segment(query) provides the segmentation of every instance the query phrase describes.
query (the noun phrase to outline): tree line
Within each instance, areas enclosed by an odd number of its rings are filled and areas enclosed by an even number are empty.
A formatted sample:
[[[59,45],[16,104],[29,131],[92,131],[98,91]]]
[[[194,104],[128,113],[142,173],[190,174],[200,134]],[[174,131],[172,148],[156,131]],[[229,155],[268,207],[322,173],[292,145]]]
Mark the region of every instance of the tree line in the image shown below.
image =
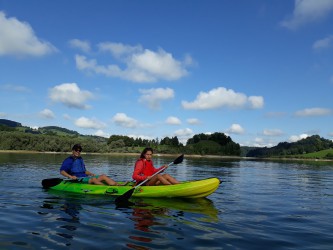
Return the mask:
[[[308,137],[295,142],[290,143],[286,142],[282,142],[275,146],[270,148],[265,147],[263,148],[256,148],[249,151],[246,156],[251,157],[281,157],[293,155],[298,155],[316,152],[327,149],[333,148],[333,144],[332,140],[327,140],[329,139],[322,138],[318,135],[315,135]]]
[[[177,136],[151,139],[135,138],[123,135],[112,135],[108,138],[93,136],[82,135],[77,132],[54,126],[42,127],[37,129],[33,129],[23,126],[19,123],[13,122],[0,123],[0,150],[24,150],[46,152],[68,152],[74,144],[78,143],[82,144],[85,152],[98,153],[110,153],[114,152],[125,153],[140,153],[144,147],[152,147],[158,153],[168,153],[172,154],[179,153],[207,155],[231,155],[240,156],[240,145],[232,141],[230,137],[218,132],[209,135],[203,134],[198,134],[189,139],[185,146],[180,142]]]
[[[270,148],[266,147],[242,147],[228,136],[223,133],[216,132],[211,134],[199,133],[188,139],[185,145],[180,142],[177,136],[151,139],[135,138],[124,135],[112,135],[108,138],[97,136],[79,134],[78,132],[55,126],[42,127],[37,129],[22,126],[21,124],[10,120],[0,119],[0,150],[25,150],[45,152],[68,152],[74,144],[79,143],[83,145],[85,152],[98,153],[110,153],[114,152],[123,153],[140,153],[144,147],[152,147],[158,153],[165,153],[174,154],[179,153],[205,155],[216,155],[258,157],[281,157],[311,153],[333,148],[333,144],[332,140],[322,138],[318,135],[314,135],[292,143],[282,142],[275,146]]]

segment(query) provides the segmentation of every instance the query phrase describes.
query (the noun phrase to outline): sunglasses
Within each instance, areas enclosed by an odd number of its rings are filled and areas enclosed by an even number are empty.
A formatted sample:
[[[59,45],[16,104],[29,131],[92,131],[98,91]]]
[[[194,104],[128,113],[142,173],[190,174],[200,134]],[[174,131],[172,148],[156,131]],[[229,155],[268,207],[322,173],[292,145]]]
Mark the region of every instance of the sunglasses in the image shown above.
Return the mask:
[[[83,150],[79,149],[74,150],[77,152],[81,152]]]

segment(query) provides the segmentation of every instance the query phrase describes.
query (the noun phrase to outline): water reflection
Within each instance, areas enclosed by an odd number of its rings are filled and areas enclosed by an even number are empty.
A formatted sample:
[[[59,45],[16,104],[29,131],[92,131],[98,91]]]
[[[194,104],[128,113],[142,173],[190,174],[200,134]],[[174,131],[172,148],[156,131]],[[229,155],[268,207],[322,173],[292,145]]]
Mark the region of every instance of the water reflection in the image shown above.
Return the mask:
[[[53,218],[55,213],[56,215],[54,219],[57,221],[61,221],[65,223],[63,225],[59,226],[60,230],[59,232],[55,232],[55,234],[69,241],[63,242],[66,246],[70,246],[72,243],[70,241],[74,239],[75,235],[73,232],[77,230],[79,225],[79,215],[82,208],[81,204],[73,202],[74,201],[58,198],[60,197],[49,197],[43,201],[41,208],[49,210],[56,210],[49,212],[38,212],[42,215],[52,214]],[[65,212],[59,214],[58,211]]]
[[[160,235],[165,233],[165,230],[175,230],[169,225],[176,221],[181,221],[189,226],[197,227],[198,221],[209,222],[218,222],[219,211],[215,207],[213,202],[207,198],[191,199],[161,199],[136,198],[131,200],[135,203],[132,208],[132,212],[130,218],[134,223],[133,225],[135,233],[128,236],[132,241],[126,245],[130,248],[147,250],[145,249],[151,249],[149,246],[153,245],[155,240],[161,237]]]
[[[79,211],[82,210],[82,206],[79,204],[72,203],[66,202],[61,208],[64,212],[70,216],[72,218],[68,221],[79,221]],[[63,220],[67,221],[66,219]]]
[[[201,224],[212,225],[219,222],[219,212],[212,201],[206,198],[194,199],[162,199],[132,198],[129,206],[123,207],[117,207],[113,198],[102,196],[81,195],[61,192],[53,190],[47,190],[47,195],[40,206],[43,209],[38,213],[43,216],[45,222],[50,222],[54,224],[53,229],[48,232],[47,238],[55,244],[64,245],[74,247],[77,242],[78,235],[87,230],[93,232],[96,237],[87,239],[91,245],[102,235],[107,235],[114,234],[115,230],[120,233],[123,230],[126,234],[127,240],[123,239],[124,247],[143,250],[154,249],[160,244],[160,239],[166,237],[166,235],[178,235],[177,240],[184,240],[183,231],[184,227],[208,233],[212,232],[212,228],[204,227],[197,228]],[[126,218],[126,222],[120,222],[122,226],[119,228],[119,218]],[[100,216],[93,216],[94,220],[90,220],[95,213]],[[58,239],[57,244],[54,239]],[[115,242],[109,243],[116,244]]]
[[[134,223],[134,229],[143,232],[143,234],[133,235],[129,235],[129,239],[133,240],[135,242],[140,242],[138,243],[128,243],[127,246],[134,249],[150,249],[143,246],[137,244],[144,243],[148,243],[152,242],[155,237],[149,237],[154,234],[159,234],[159,230],[153,230],[152,226],[163,226],[163,223],[159,222],[156,216],[158,215],[160,216],[167,215],[168,210],[164,208],[159,208],[153,209],[149,208],[149,204],[141,203],[135,205],[132,212],[132,216],[130,218]]]
[[[205,221],[214,222],[218,221],[218,216],[219,212],[216,208],[214,204],[211,200],[207,198],[189,199],[177,199],[175,198],[171,199],[165,198],[167,199],[153,198],[133,198],[132,200],[135,204],[134,208],[138,208],[142,209],[151,210],[153,213],[157,209],[162,209],[166,213],[172,211],[179,211],[194,214],[200,214]]]

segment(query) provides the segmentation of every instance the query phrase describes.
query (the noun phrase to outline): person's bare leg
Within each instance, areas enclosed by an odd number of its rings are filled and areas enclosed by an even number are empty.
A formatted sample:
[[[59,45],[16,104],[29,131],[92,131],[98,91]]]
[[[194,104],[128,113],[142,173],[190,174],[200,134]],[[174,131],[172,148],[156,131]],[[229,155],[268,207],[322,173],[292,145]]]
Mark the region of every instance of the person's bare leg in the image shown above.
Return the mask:
[[[179,184],[180,182],[173,177],[168,174],[164,174],[163,176],[166,180],[172,184]]]
[[[104,185],[104,183],[100,181],[96,178],[94,177],[95,178],[90,178],[88,183],[91,184],[100,185]]]
[[[115,186],[119,185],[118,183],[110,178],[103,174],[104,175],[100,175],[97,180],[101,182],[103,181],[107,184],[111,186]]]
[[[160,185],[160,184],[165,185],[171,185],[172,183],[170,182],[161,175],[159,174],[155,176],[147,182],[147,186]]]

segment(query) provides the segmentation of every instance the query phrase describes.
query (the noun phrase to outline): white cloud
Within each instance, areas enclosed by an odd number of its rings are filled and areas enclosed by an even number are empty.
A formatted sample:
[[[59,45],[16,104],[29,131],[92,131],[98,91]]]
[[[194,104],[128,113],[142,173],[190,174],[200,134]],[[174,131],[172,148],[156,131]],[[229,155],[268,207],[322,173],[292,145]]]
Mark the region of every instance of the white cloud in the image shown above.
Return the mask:
[[[296,113],[295,111],[295,116],[303,117],[312,116],[324,116],[331,115],[333,112],[331,109],[323,108],[308,108],[306,109],[297,111]]]
[[[3,84],[5,85],[0,85],[0,89],[4,90],[5,91],[21,92],[26,93],[30,92],[30,89],[26,88],[28,87],[18,85],[10,84]]]
[[[251,96],[247,98],[249,99],[248,100],[250,107],[250,108],[257,109],[262,108],[264,105],[264,100],[262,96]]]
[[[249,145],[247,146],[262,147],[272,147],[276,145],[276,142],[275,144],[262,138],[258,137],[257,137],[253,139],[255,140],[254,141],[246,145]]]
[[[129,134],[126,136],[136,139],[138,138],[150,140],[156,139],[156,137],[152,136],[143,135],[133,134]]]
[[[186,120],[188,121],[187,122],[192,125],[196,125],[201,123],[200,122],[199,119],[195,118],[190,118]]]
[[[180,129],[175,131],[174,134],[177,136],[181,136],[179,137],[186,136],[192,136],[193,134],[193,130],[189,129],[191,128],[186,128],[184,129]]]
[[[110,136],[110,134],[106,133],[102,130],[98,129],[100,130],[97,130],[94,134],[94,135],[102,137],[109,138]]]
[[[187,140],[192,137],[193,137],[194,133],[192,132],[194,131],[189,128],[184,128],[186,129],[180,129],[175,131],[174,134],[182,144],[186,145]]]
[[[255,144],[254,142],[254,146],[259,147],[265,146],[265,142],[263,138],[257,137],[254,139]]]
[[[81,50],[86,53],[89,53],[91,49],[90,43],[87,41],[85,41],[77,39],[71,39],[69,42],[70,46],[74,48],[77,48]]]
[[[220,87],[213,89],[208,92],[201,92],[197,95],[196,99],[192,102],[182,101],[182,105],[184,109],[196,109],[200,110],[213,109],[224,107],[239,108],[245,107],[247,106],[251,108],[259,108],[263,107],[264,102],[263,97],[257,96],[253,96],[247,97],[245,94],[236,92],[231,89],[227,89],[223,87]]]
[[[166,101],[164,100],[172,99],[174,96],[174,90],[170,88],[153,88],[149,89],[140,89],[139,91],[142,95],[140,96],[139,101],[140,102],[148,106],[149,108],[154,109],[159,109],[161,101]]]
[[[115,124],[122,127],[131,128],[136,128],[140,126],[139,122],[136,119],[129,117],[124,113],[117,113],[112,119]]]
[[[317,50],[321,49],[330,48],[328,47],[332,46],[333,42],[333,35],[329,35],[331,36],[328,36],[322,39],[315,41],[313,45],[313,49]]]
[[[0,11],[0,55],[29,56],[41,56],[57,51],[57,50],[53,45],[48,42],[40,40],[35,34],[33,30],[29,24],[25,22],[22,22],[13,17],[7,18],[4,12]]]
[[[299,27],[308,23],[316,22],[321,20],[328,16],[333,9],[333,0],[295,0],[295,6],[292,17],[288,18],[281,22],[281,25],[289,29],[296,29]]]
[[[90,119],[85,117],[80,117],[75,121],[75,125],[81,128],[92,129],[102,129],[106,127],[106,124],[94,118]]]
[[[178,118],[173,116],[169,116],[166,120],[166,123],[170,125],[179,125],[181,124],[181,120]]]
[[[81,90],[76,83],[64,83],[54,87],[49,90],[49,96],[52,101],[57,102],[63,103],[66,106],[72,108],[84,109],[88,109],[90,107],[84,103],[86,102],[86,101],[93,98],[93,94],[90,92]]]
[[[283,135],[283,132],[281,130],[277,129],[266,129],[263,131],[263,135],[268,136],[279,136]]]
[[[141,53],[143,50],[142,46],[140,45],[135,46],[125,45],[121,43],[118,43],[107,42],[103,43],[100,43],[97,45],[100,51],[105,52],[110,52],[114,57],[119,58],[126,57],[134,53]]]
[[[122,77],[122,70],[116,65],[101,66],[96,63],[98,62],[94,59],[88,60],[85,56],[77,55],[75,57],[76,65],[78,69],[83,71],[84,70],[89,72],[93,72],[97,74],[102,74],[107,76],[116,77]]]
[[[113,57],[125,65],[124,70],[116,64],[104,65],[99,65],[96,59],[88,59],[84,56],[78,55],[75,58],[78,69],[98,74],[102,74],[111,77],[119,77],[119,78],[135,82],[155,82],[161,80],[171,81],[180,79],[188,74],[186,67],[190,65],[193,60],[187,55],[184,62],[179,61],[174,58],[171,53],[166,52],[162,49],[155,51],[144,49],[140,45],[134,46],[125,45],[120,43],[100,43],[98,46],[100,51],[105,52],[110,52]]]
[[[53,113],[54,112],[48,109],[45,109],[43,110],[39,113],[41,117],[42,116],[44,118],[50,119],[54,119],[55,118],[55,114]]]
[[[136,72],[139,71],[141,75],[145,75],[145,79],[155,82],[159,79],[173,81],[171,80],[176,80],[186,75],[187,75],[187,71],[182,67],[182,63],[174,59],[172,55],[168,53],[161,49],[156,52],[146,49],[145,49],[143,53],[137,54],[132,55],[131,60],[128,64],[130,72],[134,72],[136,76]]]
[[[233,134],[243,134],[244,132],[244,128],[241,128],[243,127],[239,124],[232,124],[230,128],[227,131],[228,133]]]
[[[300,135],[294,135],[290,136],[289,140],[290,142],[294,142],[298,141],[302,139],[304,139],[310,136],[307,134],[302,134]]]

